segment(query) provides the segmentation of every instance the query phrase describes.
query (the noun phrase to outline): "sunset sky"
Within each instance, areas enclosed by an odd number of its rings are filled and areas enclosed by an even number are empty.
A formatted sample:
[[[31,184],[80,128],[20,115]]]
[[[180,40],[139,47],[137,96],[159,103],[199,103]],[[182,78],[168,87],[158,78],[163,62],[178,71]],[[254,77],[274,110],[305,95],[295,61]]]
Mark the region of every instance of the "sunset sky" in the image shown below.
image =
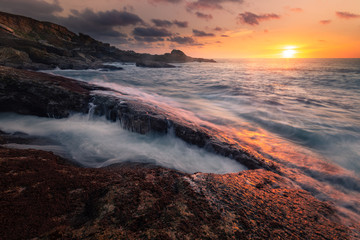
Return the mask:
[[[120,49],[162,54],[175,48],[183,50],[186,54],[196,57],[223,58],[268,57],[272,58],[283,57],[356,57],[360,58],[360,0],[201,0],[62,0],[0,0],[0,10],[4,11],[29,16],[39,20],[45,20],[55,22],[68,27],[71,31],[86,33],[101,41],[108,42]]]

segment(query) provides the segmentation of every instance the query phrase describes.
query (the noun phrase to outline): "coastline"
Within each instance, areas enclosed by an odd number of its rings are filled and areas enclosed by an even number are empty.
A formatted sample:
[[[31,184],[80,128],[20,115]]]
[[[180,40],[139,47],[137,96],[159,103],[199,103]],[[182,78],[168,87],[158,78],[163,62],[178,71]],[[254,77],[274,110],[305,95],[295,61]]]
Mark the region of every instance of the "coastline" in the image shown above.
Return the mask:
[[[254,146],[243,144],[242,140],[254,137],[250,132],[227,131],[219,125],[180,113],[142,95],[134,97],[121,87],[105,87],[69,78],[35,71],[55,69],[85,70],[116,71],[126,69],[122,64],[133,62],[133,67],[158,68],[174,68],[184,75],[186,69],[172,63],[202,62],[215,63],[212,59],[194,58],[177,49],[161,55],[145,54],[121,50],[81,33],[75,34],[62,26],[17,15],[0,12],[0,111],[4,119],[10,116],[7,123],[0,127],[0,174],[0,236],[7,239],[231,239],[360,239],[360,178],[352,172],[305,153],[280,156],[261,151],[261,146],[273,148],[281,155],[289,145],[277,143],[265,134],[259,134],[259,144]],[[127,161],[105,167],[90,168],[73,159],[69,151],[61,157],[49,151],[31,149],[32,143],[56,146],[56,140],[24,133],[7,131],[11,124],[21,118],[7,113],[50,119],[70,119],[75,115],[85,116],[88,123],[100,116],[105,121],[119,123],[120,127],[139,136],[144,135],[171,136],[189,148],[194,147],[244,166],[243,171],[223,174],[187,171],[151,160],[145,163]],[[207,85],[197,90],[224,88],[230,93],[250,95],[259,87],[247,88],[229,80],[229,87],[216,83],[223,78],[201,74],[202,78],[214,83],[208,85],[194,77],[194,83]],[[289,132],[296,131],[291,124],[276,124],[272,127],[270,117],[256,119],[265,127],[280,128],[285,127]],[[310,107],[314,99],[309,99],[301,95],[295,100]],[[137,83],[149,80],[147,70],[137,68],[138,72],[144,72]],[[202,72],[215,72],[219,69],[210,63]],[[161,75],[169,74],[169,69],[157,69],[151,72]],[[273,95],[267,102],[278,106],[283,106]],[[196,63],[195,71],[180,80],[192,80],[192,73],[201,71]],[[307,139],[306,131],[300,128],[300,140]],[[271,89],[265,94],[273,93],[275,84],[267,84]],[[192,155],[188,158],[191,165],[196,157]],[[244,68],[234,69],[236,74],[242,72]],[[195,111],[208,106],[200,104]],[[22,144],[25,149],[16,148],[16,144]],[[95,130],[93,125],[84,131]],[[249,110],[248,118],[255,118]],[[162,147],[154,150],[163,153]],[[105,64],[111,62],[119,62],[115,65]],[[99,137],[102,132],[90,136]],[[118,150],[117,155],[127,153]],[[262,82],[267,76],[257,79]],[[121,134],[120,141],[126,141]],[[211,157],[205,157],[207,164]],[[189,88],[179,88],[183,92]],[[87,125],[82,122],[76,126]]]
[[[156,166],[144,166],[137,164],[126,164],[100,169],[79,168],[66,164],[66,170],[60,169],[65,160],[46,152],[34,150],[19,150],[2,148],[2,162],[5,176],[1,185],[4,198],[4,209],[27,207],[33,200],[27,198],[26,189],[32,194],[37,193],[38,178],[43,179],[40,184],[45,184],[35,199],[47,202],[43,203],[37,202],[38,206],[30,209],[26,214],[31,218],[35,211],[48,208],[48,204],[54,204],[52,208],[69,204],[68,198],[73,198],[78,208],[64,209],[55,216],[39,215],[40,222],[46,222],[50,219],[59,219],[48,226],[39,225],[31,228],[28,237],[51,238],[55,236],[62,238],[89,238],[92,233],[99,237],[104,234],[110,236],[136,238],[147,236],[161,237],[168,236],[187,236],[194,238],[195,229],[185,230],[188,226],[194,225],[201,229],[204,237],[247,238],[255,237],[265,238],[283,236],[311,239],[337,236],[343,239],[349,239],[357,234],[358,225],[346,226],[337,209],[325,202],[315,198],[311,191],[302,190],[307,186],[298,178],[300,173],[289,175],[288,169],[271,160],[257,156],[206,128],[188,122],[141,102],[103,95],[94,95],[94,90],[109,90],[67,78],[4,67],[0,67],[0,93],[1,111],[9,111],[45,117],[63,118],[74,112],[85,113],[89,111],[89,102],[97,107],[92,111],[96,115],[105,115],[109,121],[119,120],[123,128],[142,134],[155,131],[166,135],[170,123],[177,137],[187,142],[225,156],[231,156],[251,169],[234,174],[208,174],[204,173],[188,174]],[[81,197],[75,194],[78,189],[83,189],[85,183],[77,179],[71,181],[76,187],[68,190],[67,181],[60,181],[51,186],[46,185],[59,173],[58,179],[74,178],[74,176],[86,176],[86,185],[89,191],[82,192]],[[3,215],[3,221],[13,220],[2,235],[11,237],[12,226],[22,218],[23,210],[20,215]],[[130,199],[139,203],[130,213],[120,213],[130,207],[130,202],[114,204],[115,199]],[[183,193],[178,189],[165,191],[172,180],[176,186],[182,185]],[[117,184],[126,186],[130,195],[122,196]],[[21,178],[29,182],[18,183],[14,179],[28,174],[35,179]],[[164,230],[172,221],[177,223],[172,232]],[[65,200],[53,202],[53,196],[66,195]],[[108,221],[123,230],[117,230],[107,227]],[[39,161],[50,162],[50,166],[39,165]],[[141,224],[145,224],[144,230],[137,231]],[[50,175],[46,172],[52,168],[56,169]],[[197,207],[200,203],[203,212],[198,212]],[[28,171],[20,170],[24,163]],[[23,228],[27,223],[19,224],[18,228]],[[40,102],[51,102],[51,107]],[[154,189],[149,192],[147,183]],[[349,178],[355,185],[357,180]],[[101,191],[106,184],[107,191]],[[14,162],[11,156],[19,160]],[[140,214],[142,210],[150,211]],[[177,201],[180,193],[181,201]],[[160,225],[164,220],[166,225]],[[92,190],[98,186],[98,190]]]
[[[226,239],[239,238],[271,238],[332,239],[351,239],[351,230],[340,223],[334,207],[318,200],[286,179],[274,173],[260,169],[244,171],[236,174],[186,174],[160,167],[137,164],[126,164],[98,169],[80,168],[69,164],[66,160],[44,151],[7,149],[0,147],[2,183],[0,186],[2,210],[0,216],[2,224],[1,235],[7,239],[29,238],[46,239],[97,239],[101,238],[114,239],[164,238],[173,239],[186,237],[191,239],[198,238]]]

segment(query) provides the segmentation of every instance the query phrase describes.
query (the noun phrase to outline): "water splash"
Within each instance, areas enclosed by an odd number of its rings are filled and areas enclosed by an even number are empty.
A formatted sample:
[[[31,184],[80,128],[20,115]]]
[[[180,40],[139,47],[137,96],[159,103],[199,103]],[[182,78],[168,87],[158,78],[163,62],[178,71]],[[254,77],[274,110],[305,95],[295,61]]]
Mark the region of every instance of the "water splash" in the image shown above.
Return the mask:
[[[118,122],[111,122],[107,121],[103,118],[92,116],[90,121],[88,115],[74,115],[67,119],[52,119],[29,116],[24,116],[13,114],[0,114],[0,129],[7,132],[21,132],[35,136],[47,137],[60,143],[75,161],[87,167],[102,167],[127,161],[149,163],[190,173],[198,172],[217,173],[222,173],[237,172],[247,168],[231,159],[212,154],[195,146],[191,146],[171,135],[142,135],[123,130]]]

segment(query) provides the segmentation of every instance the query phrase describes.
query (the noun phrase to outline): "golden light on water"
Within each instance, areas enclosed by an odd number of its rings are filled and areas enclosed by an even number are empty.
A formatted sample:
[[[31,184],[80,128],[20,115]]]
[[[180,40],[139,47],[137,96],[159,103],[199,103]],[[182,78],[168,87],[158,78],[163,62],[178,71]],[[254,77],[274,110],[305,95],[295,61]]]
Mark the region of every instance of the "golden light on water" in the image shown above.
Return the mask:
[[[296,57],[297,52],[298,53],[296,49],[296,47],[292,46],[287,46],[287,48],[286,46],[282,52],[282,57],[285,58],[292,58]]]

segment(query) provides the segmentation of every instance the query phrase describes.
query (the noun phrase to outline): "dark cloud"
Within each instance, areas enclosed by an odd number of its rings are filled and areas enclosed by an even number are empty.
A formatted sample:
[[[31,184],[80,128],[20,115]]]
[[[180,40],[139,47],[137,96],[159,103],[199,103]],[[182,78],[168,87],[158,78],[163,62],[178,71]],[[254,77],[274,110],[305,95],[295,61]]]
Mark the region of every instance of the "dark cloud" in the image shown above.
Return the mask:
[[[157,3],[169,3],[176,4],[181,2],[184,0],[148,0],[149,2],[154,4]]]
[[[105,26],[124,26],[135,25],[139,23],[143,23],[143,21],[140,17],[135,14],[124,11],[117,11],[117,10],[94,12],[92,10],[86,9],[86,10],[80,13],[77,11],[73,11],[77,17],[87,20],[93,23],[99,24]]]
[[[194,29],[193,28],[193,32],[194,36],[199,37],[213,37],[216,36],[212,33],[206,33],[206,32]]]
[[[200,12],[196,12],[195,15],[200,18],[207,20],[210,20],[214,17],[210,14],[205,14]]]
[[[152,27],[146,28],[142,27],[138,27],[133,30],[133,35],[143,37],[168,37],[172,36],[172,33],[167,30],[163,28],[156,28]]]
[[[325,25],[332,23],[331,22],[331,20],[322,20],[321,19],[320,24]]]
[[[58,0],[49,3],[43,0],[0,0],[0,10],[32,17],[38,20],[53,22],[64,26],[75,33],[79,33],[79,32],[87,34],[101,41],[109,41],[117,43],[122,42],[126,42],[128,38],[119,28],[135,25],[144,24],[144,22],[140,17],[135,14],[124,11],[113,10],[109,11],[102,11],[96,12],[90,9],[86,9],[82,11],[75,10],[71,10],[70,15],[66,17],[56,16],[56,14],[64,11],[60,5]]]
[[[342,12],[338,11],[337,13],[336,11],[336,15],[340,18],[345,19],[349,19],[360,18],[360,15],[358,14],[356,14],[348,12]]]
[[[243,12],[245,13],[241,13],[238,15],[238,19],[240,23],[252,25],[259,25],[259,22],[273,19],[279,19],[280,17],[279,15],[271,13],[269,14],[262,14],[258,15],[250,12]]]
[[[188,22],[186,21],[181,21],[175,20],[171,22],[172,21],[165,20],[155,19],[150,20],[156,25],[156,27],[166,28],[170,27],[174,25],[181,28],[187,28],[188,26]]]
[[[104,37],[122,37],[125,35],[116,28],[140,24],[144,24],[143,20],[138,16],[132,13],[124,11],[116,11],[118,10],[94,12],[92,9],[86,9],[80,12],[76,10],[71,10],[71,15],[67,17],[55,17],[54,15],[52,21],[58,23],[67,27],[71,30],[76,32],[80,32],[88,34],[95,38],[104,39]]]
[[[174,24],[178,27],[183,28],[187,28],[188,26],[188,22],[186,21],[182,21],[174,20],[173,23]]]
[[[174,24],[173,23],[167,20],[154,19],[150,20],[158,27],[170,27]]]
[[[230,37],[227,35],[221,35],[221,37]]]
[[[172,42],[179,43],[177,44],[191,45],[196,43],[194,39],[190,37],[183,37],[177,36],[175,37],[169,38],[168,40]]]
[[[189,11],[203,9],[223,9],[223,3],[240,3],[240,4],[244,2],[244,0],[197,0],[194,2],[188,3],[187,6],[187,10]]]
[[[133,37],[136,38],[134,39],[140,42],[146,42],[150,43],[155,42],[163,42],[164,40],[164,38],[160,37],[148,37],[137,36]]]
[[[31,0],[33,1],[26,0],[0,0],[0,7],[1,11],[27,16],[42,20],[47,20],[51,19],[54,13],[58,13],[63,11],[63,9],[60,5],[58,0],[54,0],[51,4],[43,0]]]
[[[214,31],[222,31],[222,28],[218,27],[214,28]]]

